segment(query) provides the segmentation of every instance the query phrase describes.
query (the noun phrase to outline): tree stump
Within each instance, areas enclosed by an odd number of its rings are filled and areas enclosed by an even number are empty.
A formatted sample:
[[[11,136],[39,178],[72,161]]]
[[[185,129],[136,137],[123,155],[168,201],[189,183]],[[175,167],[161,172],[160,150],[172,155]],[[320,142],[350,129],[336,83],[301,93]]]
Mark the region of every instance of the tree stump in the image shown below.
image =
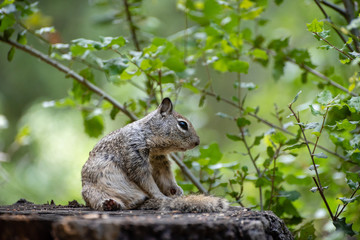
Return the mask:
[[[55,205],[53,201],[49,204],[37,205],[22,199],[15,204],[6,206],[0,206],[0,239],[54,239],[58,240],[85,239],[103,240],[112,239],[123,239],[127,240],[134,239],[167,239],[171,240],[182,239],[248,239],[252,240],[293,239],[293,237],[281,219],[270,211],[260,212],[238,207],[231,207],[228,211],[219,213],[182,213],[174,211],[165,211],[167,212],[133,210],[106,212],[94,211],[74,201],[70,202],[68,206]]]

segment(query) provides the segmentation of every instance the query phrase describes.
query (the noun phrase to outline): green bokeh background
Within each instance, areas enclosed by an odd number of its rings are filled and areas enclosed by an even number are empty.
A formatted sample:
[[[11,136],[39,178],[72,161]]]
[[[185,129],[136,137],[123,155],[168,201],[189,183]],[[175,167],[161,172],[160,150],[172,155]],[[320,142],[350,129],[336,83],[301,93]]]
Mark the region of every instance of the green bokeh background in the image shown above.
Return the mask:
[[[73,199],[83,202],[81,198],[81,168],[87,159],[89,152],[99,139],[89,138],[84,132],[81,113],[75,109],[65,108],[46,108],[43,103],[64,98],[72,85],[72,81],[50,66],[20,51],[16,51],[13,61],[9,63],[5,58],[10,47],[0,42],[0,116],[3,120],[0,130],[0,166],[0,204],[11,204],[21,198],[37,203],[42,203],[53,200],[58,204],[65,204]],[[259,29],[268,39],[290,37],[290,46],[309,49],[313,61],[321,69],[325,66],[336,65],[335,71],[345,79],[349,78],[352,71],[346,71],[338,64],[337,53],[329,51],[321,51],[316,48],[319,44],[306,29],[306,24],[317,18],[323,18],[312,0],[296,1],[285,0],[281,6],[276,6],[271,0],[264,15],[269,21],[266,27]],[[51,21],[65,43],[77,38],[85,38],[97,40],[99,36],[124,36],[131,41],[125,21],[111,25],[99,24],[100,20],[106,19],[114,10],[105,7],[101,8],[93,6],[90,1],[80,0],[39,0],[39,6],[43,14],[51,17]],[[272,79],[271,66],[264,68],[257,64],[250,64],[249,74],[242,76],[243,82],[255,82],[259,87],[248,94],[247,105],[254,107],[260,106],[259,116],[277,122],[272,114],[275,102],[279,108],[287,110],[287,105],[301,88],[303,93],[297,102],[307,108],[319,92],[314,83],[316,79],[310,75],[307,85],[301,83],[301,70],[293,64],[286,64],[284,77],[277,81]],[[220,104],[212,99],[208,99],[204,107],[198,107],[199,96],[194,96],[185,91],[180,95],[176,110],[189,118],[195,126],[200,136],[202,145],[218,142],[224,155],[223,162],[241,161],[241,165],[251,166],[250,161],[232,153],[235,149],[241,152],[244,147],[227,139],[224,134],[235,132],[237,127],[225,120],[214,115],[218,112],[235,114],[234,110]],[[185,28],[184,14],[176,9],[176,1],[162,0],[143,1],[142,12],[148,16],[147,20],[140,23],[140,27],[159,37],[167,37]],[[294,203],[307,216],[314,218],[323,218],[326,214],[319,196],[308,194],[309,188],[314,184],[310,183],[308,188],[293,186],[291,190],[295,189],[303,193],[301,200]],[[279,159],[285,171],[306,175],[310,171],[303,171],[311,164],[306,154],[295,159]],[[142,94],[130,86],[115,87],[102,78],[96,80],[102,82],[106,91],[120,102],[124,102],[129,96]],[[234,76],[211,72],[215,87],[219,95],[231,96]],[[127,119],[121,115],[114,121],[106,116],[106,128],[103,135],[124,125]],[[245,186],[246,204],[251,205],[257,202],[257,190],[249,183]],[[30,130],[30,134],[21,139],[21,145],[14,143],[19,130],[25,127]],[[254,122],[251,128],[254,136],[268,130],[266,126]],[[321,141],[322,145],[332,147],[325,134]],[[206,72],[199,71],[197,78],[206,80]],[[344,176],[334,175],[335,181],[344,181]],[[304,119],[312,120],[311,116],[304,112]],[[190,151],[190,155],[199,150]],[[332,41],[339,41],[335,36]],[[229,177],[232,172],[225,172]],[[296,163],[301,158],[306,159]],[[143,34],[142,39],[148,38]]]

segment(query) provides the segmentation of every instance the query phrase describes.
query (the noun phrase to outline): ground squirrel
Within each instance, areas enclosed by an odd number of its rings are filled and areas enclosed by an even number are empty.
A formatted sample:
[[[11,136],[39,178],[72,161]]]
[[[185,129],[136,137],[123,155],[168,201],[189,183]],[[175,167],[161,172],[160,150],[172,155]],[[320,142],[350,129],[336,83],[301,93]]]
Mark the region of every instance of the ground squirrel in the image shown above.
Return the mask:
[[[182,196],[184,191],[178,186],[172,173],[167,154],[172,152],[189,150],[200,144],[200,140],[191,123],[184,117],[174,111],[170,98],[164,98],[158,108],[145,117],[111,133],[100,140],[89,154],[89,158],[82,168],[82,195],[87,205],[96,210],[143,209],[166,210],[176,210],[184,212],[210,212],[226,210],[228,206],[227,200],[218,197],[199,195]]]

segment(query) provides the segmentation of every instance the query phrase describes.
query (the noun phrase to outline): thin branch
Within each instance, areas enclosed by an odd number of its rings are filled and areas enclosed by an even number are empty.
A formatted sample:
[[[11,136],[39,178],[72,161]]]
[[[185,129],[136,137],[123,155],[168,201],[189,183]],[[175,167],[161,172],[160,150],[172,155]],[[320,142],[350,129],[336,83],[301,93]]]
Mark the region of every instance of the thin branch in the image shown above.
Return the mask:
[[[317,33],[315,32],[312,33],[314,34],[324,41],[325,42],[330,46],[332,47],[345,56],[352,60],[353,60],[355,59],[348,54],[335,46],[328,41]]]
[[[273,174],[271,180],[271,192],[269,202],[268,210],[272,209],[271,208],[272,202],[272,200],[274,196],[275,182],[276,166],[276,160],[278,157],[280,152],[281,146],[280,144],[278,148],[277,148],[275,153],[273,157],[273,164],[274,162],[273,170]]]
[[[286,57],[286,60],[297,65],[301,68],[318,77],[328,84],[345,92],[351,95],[356,97],[360,95],[356,93],[355,92],[351,92],[346,88],[335,82],[323,74],[319,72],[304,64],[300,64],[298,63],[293,59],[289,57]]]
[[[316,139],[312,153],[313,156],[316,150],[316,147],[319,145],[317,145],[320,138],[320,136],[324,128],[325,124],[326,117],[328,113],[329,109],[329,107],[327,107],[326,110],[325,114],[323,115],[323,119],[322,123],[321,128],[318,135],[317,134],[317,139]]]
[[[322,7],[318,0],[314,0],[317,5],[321,11],[324,15],[327,20],[332,26],[332,27],[341,39],[346,45],[350,51],[354,51],[351,45],[346,43],[348,42],[347,41],[340,31],[333,26],[334,25],[332,21],[326,12]]]
[[[141,50],[137,37],[135,24],[133,23],[132,16],[130,11],[130,7],[128,1],[129,0],[123,0],[124,4],[125,10],[126,15],[130,30],[133,41],[133,45],[134,44],[137,51],[141,51]]]
[[[309,143],[307,140],[305,132],[304,127],[300,125],[301,123],[299,115],[296,114],[292,108],[292,104],[288,104],[290,105],[288,106],[293,115],[296,120],[296,121],[299,125],[301,131],[307,148],[310,155],[316,176],[321,189],[322,191],[322,187],[319,176],[317,169],[317,168],[314,157],[310,148]]]
[[[348,203],[349,202],[345,203],[340,211],[340,213],[339,211],[336,215],[335,213],[335,218],[338,218],[340,215],[344,210],[348,204]],[[350,197],[351,198],[353,198],[356,193],[360,188],[360,184],[354,191]],[[339,207],[341,205],[338,205],[338,209]]]
[[[293,133],[266,120],[253,113],[248,113],[248,115],[252,117],[266,125],[272,128],[276,129],[285,133],[291,136],[295,137],[297,135]],[[203,90],[202,92],[207,95],[215,98],[219,101],[225,102],[226,103],[236,108],[240,107],[239,106],[233,102],[217,95],[214,93],[213,93],[206,91]],[[348,158],[335,152],[320,145],[317,145],[317,147],[329,153],[330,154],[335,156],[347,162],[355,164],[355,163],[351,161],[350,162]],[[316,144],[311,141],[308,141],[308,143],[313,145]],[[245,111],[243,110],[245,109],[241,108],[242,111]]]
[[[346,18],[346,12],[342,9],[336,5],[332,3],[322,0],[320,0],[320,4],[321,3],[326,6],[334,10],[340,14],[344,17]],[[326,14],[327,16],[326,12],[323,12],[325,16]],[[320,9],[323,7],[319,6]]]
[[[256,164],[256,160],[252,155],[251,150],[246,140],[244,131],[242,127],[239,127],[242,138],[242,140],[249,156],[252,163],[253,163],[254,167],[255,168],[259,178],[263,177],[262,176],[262,174],[260,170]],[[259,186],[259,190],[260,206],[261,211],[263,211],[263,201],[262,192],[262,188],[263,187]]]
[[[322,189],[317,182],[314,176],[313,179],[321,196],[325,204],[330,215],[332,220],[336,220],[335,219],[332,212],[326,199],[324,194],[323,193]]]

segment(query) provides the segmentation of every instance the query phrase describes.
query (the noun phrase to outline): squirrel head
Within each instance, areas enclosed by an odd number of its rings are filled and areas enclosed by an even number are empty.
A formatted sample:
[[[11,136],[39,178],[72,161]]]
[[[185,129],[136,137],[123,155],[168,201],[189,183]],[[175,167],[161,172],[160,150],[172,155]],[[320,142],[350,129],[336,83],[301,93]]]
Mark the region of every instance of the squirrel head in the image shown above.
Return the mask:
[[[193,126],[190,121],[178,113],[173,110],[173,104],[169,98],[164,98],[161,103],[158,107],[153,113],[151,117],[147,123],[150,124],[152,135],[148,140],[149,145],[156,149],[156,151],[163,154],[171,152],[180,151],[185,151],[193,148],[200,144],[200,140]]]

